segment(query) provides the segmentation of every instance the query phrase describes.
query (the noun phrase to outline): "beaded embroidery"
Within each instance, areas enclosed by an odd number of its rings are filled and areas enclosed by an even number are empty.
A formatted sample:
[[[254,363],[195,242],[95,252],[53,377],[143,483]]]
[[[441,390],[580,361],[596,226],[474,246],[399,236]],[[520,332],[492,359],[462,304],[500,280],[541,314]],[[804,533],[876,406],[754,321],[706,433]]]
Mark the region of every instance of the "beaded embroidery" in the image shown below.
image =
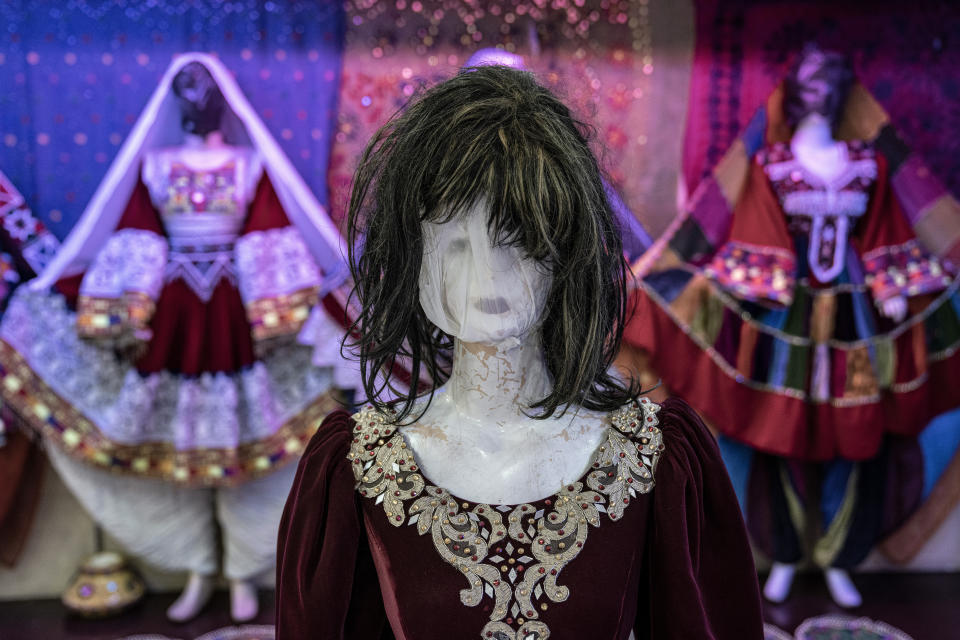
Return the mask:
[[[440,556],[464,575],[469,585],[459,593],[462,604],[476,607],[485,596],[495,599],[489,622],[481,629],[481,638],[497,640],[546,640],[550,635],[549,627],[538,618],[549,602],[560,603],[569,598],[569,588],[558,583],[560,571],[580,553],[591,527],[599,527],[603,513],[612,521],[620,520],[631,499],[654,489],[654,473],[663,447],[657,414],[661,407],[644,397],[611,413],[606,439],[594,454],[590,469],[583,480],[569,484],[543,503],[547,507],[539,510],[530,504],[508,505],[473,504],[460,501],[443,488],[428,486],[400,433],[392,422],[395,414],[384,414],[369,405],[352,417],[356,424],[349,456],[360,494],[381,506],[393,526],[414,525],[421,536],[429,533]]]

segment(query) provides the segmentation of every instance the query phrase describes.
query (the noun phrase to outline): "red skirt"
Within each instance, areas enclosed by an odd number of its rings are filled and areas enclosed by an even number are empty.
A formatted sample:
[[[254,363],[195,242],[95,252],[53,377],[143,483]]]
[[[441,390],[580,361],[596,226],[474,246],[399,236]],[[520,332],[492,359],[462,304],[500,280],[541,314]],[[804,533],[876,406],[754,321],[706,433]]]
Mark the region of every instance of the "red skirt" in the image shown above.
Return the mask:
[[[157,301],[154,315],[150,324],[153,335],[143,356],[138,359],[136,366],[140,373],[147,374],[165,371],[185,376],[195,376],[204,373],[225,373],[236,372],[252,365],[255,360],[251,329],[238,289],[226,279],[220,279],[208,301],[202,300],[184,280],[178,278],[165,284]]]

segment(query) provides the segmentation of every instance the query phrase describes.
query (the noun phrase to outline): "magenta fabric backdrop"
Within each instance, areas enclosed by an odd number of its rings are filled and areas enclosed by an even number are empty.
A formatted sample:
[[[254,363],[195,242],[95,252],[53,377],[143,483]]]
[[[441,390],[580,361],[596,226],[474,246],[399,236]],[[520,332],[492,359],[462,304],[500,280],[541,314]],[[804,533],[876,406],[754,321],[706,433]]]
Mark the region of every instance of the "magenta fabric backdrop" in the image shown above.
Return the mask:
[[[858,77],[890,115],[893,125],[913,151],[917,151],[952,193],[960,193],[960,52],[957,35],[960,31],[960,11],[954,2],[942,1],[843,3],[827,0],[777,0],[760,2],[743,0],[696,0],[696,40],[684,154],[684,175],[690,193],[721,158],[758,107],[762,107],[805,42],[811,41],[852,56]]]

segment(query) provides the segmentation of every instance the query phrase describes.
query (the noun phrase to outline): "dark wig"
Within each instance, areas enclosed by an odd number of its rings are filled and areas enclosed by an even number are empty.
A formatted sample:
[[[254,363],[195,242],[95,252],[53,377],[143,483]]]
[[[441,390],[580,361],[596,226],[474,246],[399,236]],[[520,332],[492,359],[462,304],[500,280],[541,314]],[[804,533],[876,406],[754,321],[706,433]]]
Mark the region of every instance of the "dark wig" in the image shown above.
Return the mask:
[[[539,330],[546,363],[555,384],[550,394],[534,403],[539,419],[563,414],[571,403],[595,410],[611,410],[630,400],[640,390],[632,383],[626,385],[607,372],[620,346],[627,309],[627,268],[614,215],[607,200],[598,163],[588,144],[589,128],[572,116],[568,108],[529,73],[497,65],[468,69],[422,93],[375,134],[360,159],[351,195],[348,222],[349,260],[359,315],[352,328],[361,363],[363,383],[368,400],[382,408],[387,388],[401,397],[394,406],[399,421],[410,415],[418,391],[416,382],[425,370],[431,381],[430,394],[449,377],[452,338],[430,323],[419,303],[419,276],[423,249],[421,222],[446,222],[480,200],[487,204],[489,237],[498,245],[515,247],[550,270],[552,282]],[[393,372],[401,363],[410,368],[413,382],[404,394],[392,384]]]
[[[783,106],[785,119],[793,129],[803,118],[812,113],[818,113],[826,117],[835,129],[840,120],[854,79],[853,69],[847,56],[834,52],[824,51],[814,44],[808,43],[800,53],[785,80]]]
[[[191,62],[183,67],[175,76],[172,84],[174,93],[180,106],[182,129],[188,133],[204,136],[220,128],[225,104],[225,99],[210,72],[204,65],[198,62]]]

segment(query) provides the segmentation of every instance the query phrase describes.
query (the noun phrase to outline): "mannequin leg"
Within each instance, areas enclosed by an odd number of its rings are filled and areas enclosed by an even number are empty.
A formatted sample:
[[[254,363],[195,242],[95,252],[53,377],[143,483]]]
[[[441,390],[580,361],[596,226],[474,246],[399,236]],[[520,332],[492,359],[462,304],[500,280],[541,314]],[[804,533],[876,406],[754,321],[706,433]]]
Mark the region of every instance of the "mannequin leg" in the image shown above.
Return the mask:
[[[846,570],[834,567],[826,568],[824,573],[829,593],[836,604],[842,607],[848,608],[859,607],[862,603],[862,597],[852,580],[849,574]]]
[[[828,590],[833,600],[841,607],[856,607],[862,605],[862,597],[848,572],[858,566],[882,535],[885,503],[885,489],[888,484],[888,456],[886,445],[874,459],[858,463],[835,461],[826,465],[823,488],[822,517],[827,526],[823,539],[818,542],[814,550],[814,559],[823,569]]]
[[[255,618],[259,611],[258,593],[256,585],[252,581],[246,580],[230,580],[231,618],[237,622],[246,622]]]
[[[180,487],[154,479],[108,472],[72,458],[55,447],[47,447],[50,461],[67,486],[92,517],[132,555],[166,571],[190,571],[190,576],[182,595],[168,611],[172,620],[183,621],[195,616],[208,601],[213,589],[213,578],[217,570],[216,544],[213,517],[212,492],[206,489]]]
[[[785,459],[758,452],[754,454],[754,462],[749,481],[749,496],[747,502],[747,522],[753,539],[760,549],[769,555],[773,561],[770,573],[763,587],[763,596],[773,603],[782,603],[788,598],[796,573],[796,565],[803,558],[802,533],[805,522],[802,509],[804,493],[796,488],[803,486],[805,469],[801,466],[792,465]]]
[[[214,575],[204,575],[194,572],[190,572],[186,586],[177,599],[167,610],[167,618],[175,622],[185,622],[197,616],[209,601],[214,592],[215,584]]]
[[[250,481],[236,487],[217,489],[217,514],[224,536],[225,557],[224,561],[225,573],[231,585],[231,605],[233,618],[237,621],[246,621],[256,617],[258,610],[256,579],[275,569],[276,537],[282,512],[296,472],[296,465],[291,464],[262,478]]]
[[[770,601],[776,603],[782,603],[787,599],[796,573],[796,565],[776,562],[772,565],[770,573],[764,585],[763,592],[765,598]]]

